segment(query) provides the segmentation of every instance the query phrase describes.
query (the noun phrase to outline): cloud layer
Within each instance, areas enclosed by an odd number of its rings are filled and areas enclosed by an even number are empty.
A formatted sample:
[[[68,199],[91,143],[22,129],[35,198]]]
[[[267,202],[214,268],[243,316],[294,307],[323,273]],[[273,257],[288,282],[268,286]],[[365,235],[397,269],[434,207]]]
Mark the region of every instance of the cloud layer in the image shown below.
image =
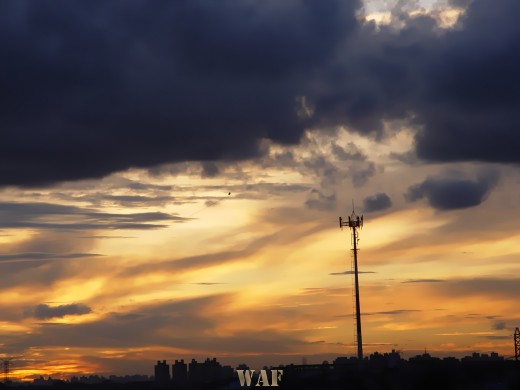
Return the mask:
[[[295,0],[285,2],[214,2],[202,0],[152,3],[141,0],[119,1],[111,3],[82,1],[74,6],[64,0],[45,5],[25,1],[2,4],[0,15],[3,28],[0,46],[10,60],[3,64],[0,112],[7,130],[1,146],[1,184],[33,185],[89,177],[97,177],[133,166],[145,167],[174,161],[232,159],[251,157],[259,154],[258,141],[266,137],[280,143],[296,143],[308,120],[297,113],[300,108],[295,99],[306,92],[304,79],[322,67],[333,55],[338,43],[356,28],[354,12],[358,5],[357,0],[312,2]]]
[[[0,48],[6,55],[1,78],[0,112],[5,130],[0,150],[0,185],[38,185],[60,181],[102,176],[132,167],[149,167],[172,161],[246,159],[263,153],[258,141],[267,138],[281,144],[297,143],[306,128],[345,125],[360,133],[383,136],[382,120],[407,119],[417,128],[416,147],[419,158],[438,161],[480,160],[518,163],[519,121],[517,114],[520,58],[518,47],[520,28],[515,16],[520,10],[517,0],[474,0],[455,30],[441,32],[433,16],[401,16],[402,29],[365,23],[354,17],[361,4],[357,0],[233,2],[189,1],[172,2],[122,1],[107,3],[95,1],[39,3],[23,0],[1,4],[0,21],[3,27]],[[219,174],[214,165],[205,165],[205,175]]]
[[[477,206],[484,201],[486,197],[497,182],[498,178],[498,173],[489,172],[486,174],[482,174],[475,180],[452,177],[430,177],[421,183],[411,186],[408,190],[406,196],[409,201],[414,202],[425,197],[430,205],[430,206],[438,210],[447,210],[462,209]]]
[[[42,319],[61,318],[68,315],[82,315],[90,313],[92,311],[91,308],[83,304],[71,304],[55,306],[52,307],[46,304],[39,304],[34,308],[34,312],[33,316],[38,319]]]
[[[367,212],[372,212],[381,211],[390,208],[392,204],[391,198],[385,193],[378,193],[365,198],[363,202],[363,209]]]

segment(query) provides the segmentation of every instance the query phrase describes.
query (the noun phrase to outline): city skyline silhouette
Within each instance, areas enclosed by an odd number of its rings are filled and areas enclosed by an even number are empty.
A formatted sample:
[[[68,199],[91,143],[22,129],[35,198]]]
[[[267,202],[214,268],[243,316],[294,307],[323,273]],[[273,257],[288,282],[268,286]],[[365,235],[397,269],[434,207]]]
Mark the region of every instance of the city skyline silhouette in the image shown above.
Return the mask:
[[[461,359],[451,357],[437,358],[425,352],[407,359],[402,358],[399,351],[392,350],[388,353],[375,352],[360,360],[356,357],[338,357],[331,362],[325,361],[318,364],[308,364],[304,358],[303,363],[272,366],[255,369],[244,363],[235,366],[223,365],[215,358],[207,358],[203,361],[178,359],[170,362],[166,360],[156,360],[153,376],[138,374],[121,376],[111,375],[77,375],[64,379],[40,376],[29,382],[10,381],[6,376],[0,388],[14,386],[34,386],[52,388],[94,388],[147,389],[151,388],[194,389],[208,388],[217,389],[252,387],[278,387],[290,389],[312,388],[331,389],[340,386],[348,386],[355,389],[410,388],[435,388],[458,389],[462,386],[473,388],[480,386],[503,389],[514,388],[520,384],[520,358],[517,353],[514,359],[506,359],[496,353],[486,354],[474,353]]]

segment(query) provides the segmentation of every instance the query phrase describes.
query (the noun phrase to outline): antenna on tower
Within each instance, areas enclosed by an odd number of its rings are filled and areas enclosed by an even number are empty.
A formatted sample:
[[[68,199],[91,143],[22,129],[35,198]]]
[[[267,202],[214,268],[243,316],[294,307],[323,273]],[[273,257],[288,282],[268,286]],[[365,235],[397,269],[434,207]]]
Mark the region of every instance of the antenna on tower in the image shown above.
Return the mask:
[[[15,357],[4,357],[6,358],[2,358],[2,362],[4,377],[4,383],[9,383],[9,375],[10,371],[11,361],[15,359]]]
[[[357,234],[358,234],[357,229],[363,228],[363,216],[360,217],[355,214],[354,206],[354,202],[352,199],[352,214],[348,217],[348,221],[345,221],[339,216],[339,225],[341,229],[344,227],[349,227],[352,232],[352,243],[353,247],[352,251],[353,255],[354,275],[355,281],[355,310],[356,328],[357,350],[357,355],[360,362],[363,360],[362,335],[361,322],[361,314],[360,305],[358,267],[357,256],[358,250],[357,245],[358,241]]]

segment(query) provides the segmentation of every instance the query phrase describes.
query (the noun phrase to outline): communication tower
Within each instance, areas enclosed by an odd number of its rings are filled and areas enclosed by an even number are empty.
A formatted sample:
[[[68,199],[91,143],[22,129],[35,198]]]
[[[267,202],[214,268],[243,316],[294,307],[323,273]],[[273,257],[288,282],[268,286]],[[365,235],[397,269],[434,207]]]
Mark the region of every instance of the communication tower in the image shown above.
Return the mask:
[[[358,250],[357,246],[358,242],[358,229],[363,228],[363,216],[356,216],[353,206],[352,214],[348,218],[348,220],[344,220],[339,216],[339,228],[348,227],[352,230],[352,243],[353,247],[352,251],[353,255],[354,280],[355,308],[356,331],[357,349],[357,355],[360,362],[363,360],[362,333],[361,322],[361,314],[360,305],[359,286],[358,267],[357,256]]]
[[[14,358],[12,357],[6,357],[8,358],[3,358],[2,362],[4,377],[4,383],[9,383],[9,377],[11,362]]]

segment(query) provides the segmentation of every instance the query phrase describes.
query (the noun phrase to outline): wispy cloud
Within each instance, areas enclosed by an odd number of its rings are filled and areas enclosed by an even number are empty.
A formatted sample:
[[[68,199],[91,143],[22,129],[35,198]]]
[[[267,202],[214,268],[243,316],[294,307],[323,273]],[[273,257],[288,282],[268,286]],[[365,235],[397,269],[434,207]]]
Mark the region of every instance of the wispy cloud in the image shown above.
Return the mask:
[[[400,315],[412,313],[420,312],[423,310],[411,309],[397,309],[395,310],[384,311],[376,312],[371,312],[363,313],[363,315]]]
[[[411,279],[409,280],[403,281],[400,283],[436,283],[443,282],[446,280],[438,279]]]
[[[1,202],[0,207],[0,212],[3,216],[0,220],[0,228],[20,228],[82,230],[120,230],[124,229],[143,230],[155,229],[167,227],[167,223],[180,223],[192,220],[177,215],[160,212],[126,213],[111,213],[99,211],[94,209],[45,203],[33,203]],[[56,217],[68,222],[56,222]]]
[[[348,271],[340,272],[331,273],[328,275],[350,275],[354,274],[354,271],[350,271],[352,270]],[[358,273],[363,274],[372,274],[377,272],[371,271],[358,271]]]
[[[485,336],[492,335],[495,333],[493,332],[483,331],[481,332],[460,332],[442,333],[435,334],[438,336],[463,336],[467,335],[472,336]]]
[[[88,306],[83,304],[71,304],[55,306],[50,306],[46,304],[39,304],[26,314],[31,314],[35,318],[45,320],[43,319],[61,318],[70,315],[83,315],[91,313],[92,309]]]
[[[45,253],[20,253],[12,254],[0,255],[0,264],[8,263],[25,262],[33,262],[55,260],[61,260],[74,259],[85,258],[98,257],[103,256],[102,254],[88,253],[71,253],[67,254]]]

